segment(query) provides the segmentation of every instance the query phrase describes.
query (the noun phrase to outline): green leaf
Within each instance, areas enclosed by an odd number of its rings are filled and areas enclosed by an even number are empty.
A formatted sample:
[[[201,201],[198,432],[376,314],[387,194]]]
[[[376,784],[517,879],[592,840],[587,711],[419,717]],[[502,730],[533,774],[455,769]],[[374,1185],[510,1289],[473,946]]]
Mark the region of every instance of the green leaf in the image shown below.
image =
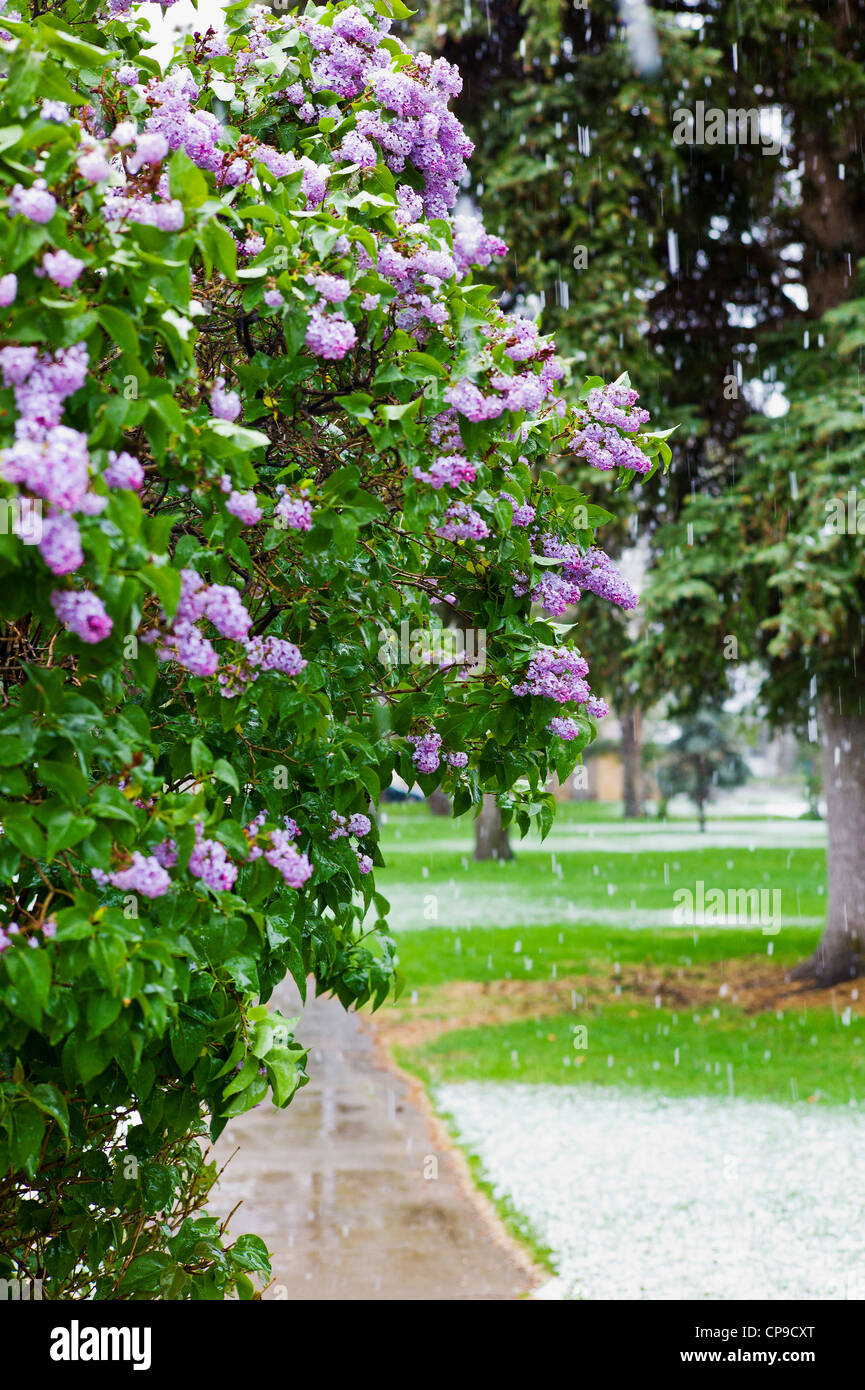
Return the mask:
[[[237,253],[234,239],[225,227],[213,217],[203,224],[198,233],[198,242],[208,259],[229,281],[237,280]]]
[[[3,955],[11,986],[4,991],[4,1001],[14,1014],[36,1028],[40,1025],[42,1013],[48,1002],[51,980],[51,964],[48,952],[42,949],[30,949],[25,944],[8,949]]]
[[[275,1048],[264,1059],[269,1081],[273,1092],[274,1104],[280,1108],[287,1105],[302,1080],[302,1062],[306,1056],[306,1052],[294,1052],[288,1049]]]
[[[231,787],[236,792],[240,793],[240,784],[235,770],[230,763],[221,758],[215,761],[213,765],[213,776]]]
[[[139,337],[129,313],[107,304],[100,304],[97,314],[100,323],[106,331],[110,340],[132,356],[137,358],[140,348]]]
[[[30,1102],[55,1120],[65,1137],[69,1137],[69,1119],[68,1108],[65,1096],[54,1085],[47,1083],[39,1083],[29,1093]]]
[[[14,1108],[14,1127],[12,1131],[11,1157],[14,1166],[24,1169],[32,1178],[35,1174],[46,1126],[45,1115],[29,1102]]]
[[[271,1271],[271,1264],[267,1248],[261,1238],[253,1234],[245,1234],[240,1236],[231,1248],[230,1255],[233,1264],[237,1267],[244,1270],[250,1270],[269,1278]]]

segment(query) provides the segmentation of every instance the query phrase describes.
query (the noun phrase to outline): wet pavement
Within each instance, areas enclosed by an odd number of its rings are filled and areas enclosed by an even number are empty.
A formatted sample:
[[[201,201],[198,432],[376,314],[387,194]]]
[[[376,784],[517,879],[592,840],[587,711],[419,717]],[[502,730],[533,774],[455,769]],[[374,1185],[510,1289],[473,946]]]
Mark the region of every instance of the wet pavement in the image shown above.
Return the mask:
[[[209,1212],[223,1218],[242,1200],[229,1225],[232,1238],[251,1230],[263,1237],[272,1253],[274,1281],[264,1298],[297,1300],[497,1300],[518,1298],[539,1282],[526,1256],[508,1239],[485,1200],[474,1191],[461,1155],[451,1149],[442,1125],[430,1114],[420,1087],[386,1065],[370,1028],[332,999],[309,1000],[295,1034],[310,1049],[309,1083],[283,1112],[267,1104],[231,1122],[213,1150],[220,1167],[235,1152],[210,1203]],[[289,1017],[302,1010],[298,996],[285,988],[272,1001]]]

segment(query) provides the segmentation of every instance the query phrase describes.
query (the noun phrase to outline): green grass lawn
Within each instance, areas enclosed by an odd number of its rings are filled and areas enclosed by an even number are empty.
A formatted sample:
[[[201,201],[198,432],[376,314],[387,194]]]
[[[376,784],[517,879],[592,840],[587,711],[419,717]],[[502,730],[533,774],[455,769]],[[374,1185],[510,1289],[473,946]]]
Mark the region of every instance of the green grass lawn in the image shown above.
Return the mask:
[[[585,805],[563,805],[551,833],[543,844],[535,835],[515,844],[515,861],[475,863],[472,858],[472,821],[432,816],[423,806],[388,807],[381,834],[388,868],[377,876],[379,887],[393,903],[395,924],[402,933],[434,924],[453,926],[507,924],[519,928],[542,924],[582,925],[595,920],[630,927],[672,925],[676,891],[703,882],[706,894],[713,889],[766,889],[780,893],[780,916],[785,925],[818,928],[825,915],[825,855],[822,826],[813,823],[752,821],[716,822],[702,838],[690,821],[665,824],[613,822],[606,813],[600,822],[587,821]]]
[[[790,1011],[747,1017],[740,1009],[720,1002],[714,1009],[686,1013],[627,1003],[580,1009],[571,1014],[449,1032],[423,1047],[399,1051],[400,1061],[432,1083],[463,1080],[515,1081],[537,1083],[622,1085],[658,1089],[669,1095],[737,1096],[760,1100],[821,1102],[839,1104],[865,1100],[865,1020],[853,1016],[846,1026],[828,1010]],[[574,1033],[579,1024],[587,1029],[584,1040]],[[587,1042],[584,1049],[574,1050],[575,1040]]]
[[[390,806],[381,832],[387,865],[377,884],[394,905],[391,920],[407,985],[398,1016],[449,1017],[453,1011],[452,987],[458,982],[551,981],[574,976],[596,976],[599,987],[575,997],[572,1010],[483,1026],[458,1027],[398,1054],[402,1063],[431,1082],[478,1079],[636,1086],[676,1094],[732,1095],[779,1101],[844,1104],[865,1100],[865,1019],[822,998],[799,998],[791,1007],[749,1015],[728,997],[674,1010],[640,998],[612,998],[608,982],[615,967],[690,971],[724,962],[759,961],[779,973],[812,951],[825,909],[825,858],[821,825],[765,821],[714,822],[703,841],[689,822],[625,825],[613,818],[617,808],[565,805],[548,840],[517,842],[515,862],[475,864],[472,859],[472,822],[433,817],[422,805]],[[673,891],[700,881],[709,889],[764,887],[781,890],[782,927],[774,936],[757,927],[674,927]],[[586,1029],[586,1047],[574,1046],[579,1026]]]

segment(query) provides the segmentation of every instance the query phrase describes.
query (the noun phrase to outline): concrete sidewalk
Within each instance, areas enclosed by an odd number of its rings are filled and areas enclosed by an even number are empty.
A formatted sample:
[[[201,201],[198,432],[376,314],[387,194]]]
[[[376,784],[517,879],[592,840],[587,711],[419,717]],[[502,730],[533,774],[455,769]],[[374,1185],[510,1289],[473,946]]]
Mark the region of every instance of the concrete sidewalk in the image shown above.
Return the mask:
[[[232,1238],[249,1231],[260,1234],[272,1252],[275,1283],[264,1297],[312,1300],[499,1300],[516,1298],[539,1282],[527,1256],[507,1238],[485,1200],[474,1191],[461,1156],[452,1152],[442,1126],[432,1118],[419,1087],[385,1066],[370,1029],[333,999],[309,1000],[296,1031],[299,1041],[310,1046],[310,1082],[284,1111],[274,1111],[269,1102],[231,1122],[213,1150],[220,1167],[239,1146],[209,1204],[210,1213],[223,1218],[242,1200],[229,1225]],[[274,1001],[289,1017],[302,1009],[299,998],[286,988]]]

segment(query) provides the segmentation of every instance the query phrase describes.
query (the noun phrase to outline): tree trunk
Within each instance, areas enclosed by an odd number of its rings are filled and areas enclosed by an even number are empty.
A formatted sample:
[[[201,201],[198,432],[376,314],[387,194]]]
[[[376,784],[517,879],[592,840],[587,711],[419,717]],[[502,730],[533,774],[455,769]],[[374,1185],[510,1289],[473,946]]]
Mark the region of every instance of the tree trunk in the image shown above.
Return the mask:
[[[474,858],[479,861],[491,859],[508,860],[513,858],[507,829],[502,826],[500,811],[494,795],[484,794],[482,807],[475,823],[476,829]]]
[[[701,833],[705,833],[706,825],[705,809],[708,798],[708,782],[705,758],[701,753],[698,761],[696,799],[698,814],[699,829]]]
[[[826,927],[814,954],[791,973],[792,979],[812,979],[825,987],[865,972],[865,810],[865,715],[839,713],[836,701],[823,702],[821,739],[824,759],[824,791],[827,807],[827,862],[828,896]]]
[[[426,803],[429,810],[434,814],[444,816],[450,816],[452,808],[450,798],[443,792],[441,788],[436,788],[426,799]]]
[[[629,819],[643,818],[643,806],[641,780],[641,746],[639,722],[639,712],[628,704],[621,716],[623,777],[624,818]]]

